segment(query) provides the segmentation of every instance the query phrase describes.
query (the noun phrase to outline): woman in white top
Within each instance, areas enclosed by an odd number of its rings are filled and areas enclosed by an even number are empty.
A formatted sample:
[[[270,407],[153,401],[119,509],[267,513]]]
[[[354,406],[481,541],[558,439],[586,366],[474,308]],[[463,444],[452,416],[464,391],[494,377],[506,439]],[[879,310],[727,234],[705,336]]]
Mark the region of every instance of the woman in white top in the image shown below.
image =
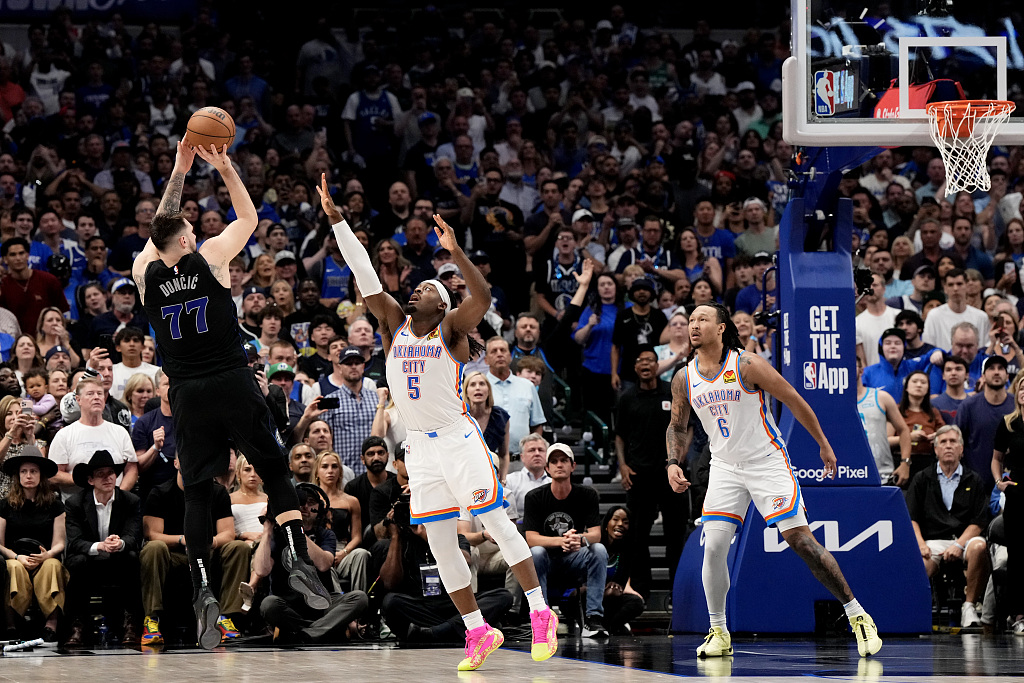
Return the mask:
[[[258,520],[260,515],[265,515],[268,497],[262,490],[262,480],[244,455],[238,453],[235,465],[235,489],[230,495],[232,512],[236,529],[236,538],[247,542],[251,547],[255,547],[256,542],[261,538],[263,525]],[[248,612],[251,607],[254,595],[261,576],[253,571],[248,582],[239,583],[239,591],[243,598],[242,612]]]
[[[668,321],[668,328],[669,338],[668,343],[654,347],[658,358],[658,372],[661,380],[671,382],[676,370],[684,364],[690,352],[688,321],[688,316],[684,308],[680,308],[673,312]]]
[[[235,523],[237,539],[247,541],[251,546],[262,536],[262,527],[257,518],[263,513],[268,501],[268,496],[262,491],[262,480],[244,455],[238,454],[235,465],[235,490],[230,494],[232,513]]]

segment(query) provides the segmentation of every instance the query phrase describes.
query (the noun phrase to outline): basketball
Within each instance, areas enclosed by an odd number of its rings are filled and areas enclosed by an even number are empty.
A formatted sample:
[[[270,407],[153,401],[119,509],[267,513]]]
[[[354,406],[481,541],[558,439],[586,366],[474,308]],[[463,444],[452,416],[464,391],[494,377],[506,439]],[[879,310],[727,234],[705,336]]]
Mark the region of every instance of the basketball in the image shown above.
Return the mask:
[[[210,145],[215,145],[218,151],[226,144],[230,146],[235,136],[236,128],[232,118],[225,110],[215,107],[205,107],[196,111],[189,119],[185,139],[189,145],[193,147],[200,146],[209,151]]]

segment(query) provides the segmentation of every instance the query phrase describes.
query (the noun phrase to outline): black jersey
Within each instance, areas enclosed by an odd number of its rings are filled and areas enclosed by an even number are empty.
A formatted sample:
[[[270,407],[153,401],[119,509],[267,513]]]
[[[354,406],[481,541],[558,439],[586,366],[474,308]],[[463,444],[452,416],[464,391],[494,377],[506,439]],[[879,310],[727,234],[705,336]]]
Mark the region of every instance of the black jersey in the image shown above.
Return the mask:
[[[247,362],[238,330],[236,308],[229,290],[217,281],[204,257],[199,252],[184,255],[176,265],[169,267],[160,260],[150,262],[145,271],[145,309],[155,333],[157,346],[164,362],[163,369],[170,378],[200,377],[246,366]]]

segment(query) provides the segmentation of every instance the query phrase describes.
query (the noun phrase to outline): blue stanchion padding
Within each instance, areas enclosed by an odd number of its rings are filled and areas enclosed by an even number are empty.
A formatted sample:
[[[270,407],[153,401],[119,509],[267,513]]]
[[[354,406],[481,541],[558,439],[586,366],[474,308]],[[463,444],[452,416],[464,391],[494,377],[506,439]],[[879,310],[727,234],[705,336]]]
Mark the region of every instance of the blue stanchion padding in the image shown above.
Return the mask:
[[[816,538],[834,555],[857,599],[873,617],[882,633],[922,633],[931,631],[931,592],[901,490],[895,487],[808,488],[803,491],[812,530]],[[815,631],[814,602],[835,599],[813,576],[805,564],[789,547],[774,526],[769,528],[751,505],[741,532],[735,536],[729,555],[731,586],[726,610],[730,631],[768,633],[807,633]],[[700,528],[690,536],[680,560],[673,592],[672,631],[706,633],[709,623],[701,579],[703,555],[702,533]]]
[[[777,352],[781,353],[781,374],[811,406],[839,460],[835,479],[825,478],[817,444],[787,409],[782,411],[778,426],[787,444],[794,473],[802,486],[879,486],[881,482],[857,412],[855,363],[856,359],[855,294],[851,260],[852,202],[847,199],[840,200],[836,208],[833,252],[804,252],[808,230],[804,214],[804,201],[798,198],[788,204],[780,224],[779,285],[779,305],[782,312],[779,319]]]

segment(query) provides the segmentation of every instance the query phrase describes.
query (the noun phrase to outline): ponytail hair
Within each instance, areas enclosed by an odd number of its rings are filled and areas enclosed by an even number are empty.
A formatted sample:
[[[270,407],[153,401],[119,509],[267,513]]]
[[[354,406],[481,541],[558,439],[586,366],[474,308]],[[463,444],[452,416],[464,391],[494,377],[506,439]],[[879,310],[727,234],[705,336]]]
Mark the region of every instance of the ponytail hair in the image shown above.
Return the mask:
[[[726,325],[722,337],[722,355],[719,362],[724,363],[728,356],[730,349],[736,350],[740,352],[744,351],[745,347],[741,340],[736,326],[727,307],[719,303],[709,303],[700,305],[713,308],[716,312],[717,323]],[[693,349],[688,360],[692,359],[696,354],[697,350]]]

